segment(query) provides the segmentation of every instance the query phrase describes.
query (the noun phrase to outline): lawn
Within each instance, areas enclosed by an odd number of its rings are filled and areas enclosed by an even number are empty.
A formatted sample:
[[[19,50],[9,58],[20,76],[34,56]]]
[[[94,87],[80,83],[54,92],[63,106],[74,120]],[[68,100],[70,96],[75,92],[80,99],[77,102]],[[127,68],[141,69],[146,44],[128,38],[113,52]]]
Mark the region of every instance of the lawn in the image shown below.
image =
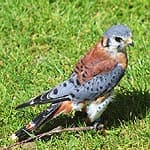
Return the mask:
[[[54,135],[47,139],[35,141],[29,149],[38,149],[81,150],[110,149],[114,150],[129,149],[133,150],[135,149],[146,150],[150,149],[150,10],[149,12],[150,4],[149,0],[138,1],[108,0],[104,1],[98,0],[69,0],[64,1],[58,0],[23,0],[6,0],[8,1],[1,0],[0,7],[0,96],[0,147],[5,147],[13,143],[9,138],[11,134],[33,118],[38,113],[48,106],[46,105],[39,106],[18,110],[14,110],[17,105],[29,99],[54,86],[69,77],[77,60],[84,55],[85,52],[99,40],[105,30],[114,24],[122,23],[127,25],[132,29],[135,46],[127,50],[129,61],[128,68],[125,76],[115,90],[116,101],[110,105],[102,117],[107,129],[105,137],[96,131],[78,132],[74,133],[68,132]],[[67,121],[72,119],[73,115],[67,116],[62,115],[54,122],[66,122],[65,126],[70,127],[74,125],[79,126],[84,126],[84,122],[76,119],[72,122]]]

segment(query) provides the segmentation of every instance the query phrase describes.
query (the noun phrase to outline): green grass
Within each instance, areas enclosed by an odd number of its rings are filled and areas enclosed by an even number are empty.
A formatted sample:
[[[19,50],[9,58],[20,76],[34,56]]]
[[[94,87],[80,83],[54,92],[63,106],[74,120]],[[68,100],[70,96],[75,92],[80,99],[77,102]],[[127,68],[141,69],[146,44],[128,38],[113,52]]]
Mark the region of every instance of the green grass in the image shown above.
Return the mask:
[[[9,139],[9,135],[21,127],[31,119],[39,112],[47,106],[39,106],[16,111],[14,108],[19,104],[66,79],[71,74],[74,65],[77,61],[101,36],[106,29],[112,25],[117,23],[126,24],[132,29],[135,47],[128,50],[129,64],[125,77],[121,80],[120,85],[116,87],[116,101],[112,104],[109,107],[102,117],[108,129],[108,134],[103,136],[97,132],[93,131],[74,133],[70,132],[54,135],[50,139],[35,141],[35,149],[58,149],[75,150],[84,149],[88,150],[101,149],[114,150],[119,149],[150,149],[150,39],[150,5],[149,0],[138,1],[108,0],[104,1],[76,0],[57,1],[51,0],[41,0],[37,1],[33,0],[6,0],[8,1],[1,0],[0,7],[0,144],[2,148],[12,143]],[[60,116],[61,123],[66,116]],[[78,120],[75,124],[80,125]],[[70,126],[69,122],[66,126]]]

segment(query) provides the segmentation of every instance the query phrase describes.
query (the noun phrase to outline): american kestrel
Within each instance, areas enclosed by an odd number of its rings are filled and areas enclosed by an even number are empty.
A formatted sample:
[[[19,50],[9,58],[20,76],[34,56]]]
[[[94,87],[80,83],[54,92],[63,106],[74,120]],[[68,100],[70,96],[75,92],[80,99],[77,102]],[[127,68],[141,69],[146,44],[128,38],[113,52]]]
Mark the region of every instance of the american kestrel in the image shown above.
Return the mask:
[[[17,109],[22,108],[39,104],[50,103],[49,107],[32,120],[32,121],[12,135],[13,138],[20,138],[24,136],[29,132],[33,131],[44,123],[48,120],[54,118],[59,115],[63,113],[68,113],[72,111],[83,111],[87,113],[87,117],[89,121],[94,123],[98,120],[109,104],[113,101],[112,97],[114,88],[118,83],[123,76],[127,67],[127,62],[128,62],[127,58],[126,49],[127,46],[133,46],[132,35],[131,31],[127,26],[123,25],[113,25],[103,34],[102,38],[98,41],[94,47],[90,49],[84,57],[80,59],[78,63],[76,64],[73,72],[69,79],[61,83],[55,87],[49,90],[38,96],[33,98],[27,102],[20,105],[15,108]]]

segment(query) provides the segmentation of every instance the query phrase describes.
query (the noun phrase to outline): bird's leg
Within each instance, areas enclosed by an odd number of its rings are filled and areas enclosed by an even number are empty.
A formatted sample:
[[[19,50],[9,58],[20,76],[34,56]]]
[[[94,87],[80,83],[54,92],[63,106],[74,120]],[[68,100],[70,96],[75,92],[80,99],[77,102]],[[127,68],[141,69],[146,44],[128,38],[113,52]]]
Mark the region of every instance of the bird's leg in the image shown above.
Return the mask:
[[[104,98],[103,101],[99,102],[94,102],[90,104],[87,108],[87,115],[89,120],[94,123],[94,125],[95,129],[99,129],[104,127],[105,126],[101,124],[100,116],[101,116],[104,111],[105,111],[107,107],[113,99],[112,98],[111,93],[108,97],[108,94],[107,97]]]

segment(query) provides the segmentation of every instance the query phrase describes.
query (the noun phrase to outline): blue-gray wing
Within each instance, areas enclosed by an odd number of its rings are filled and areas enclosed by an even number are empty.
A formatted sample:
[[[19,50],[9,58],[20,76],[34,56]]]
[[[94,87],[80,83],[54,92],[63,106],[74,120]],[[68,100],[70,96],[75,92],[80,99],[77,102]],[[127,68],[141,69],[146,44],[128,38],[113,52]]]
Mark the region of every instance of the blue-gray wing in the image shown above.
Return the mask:
[[[20,105],[16,108],[20,108],[24,107],[39,104],[48,103],[50,102],[55,103],[68,100],[71,100],[78,103],[79,102],[81,102],[85,100],[94,100],[98,97],[103,95],[106,93],[111,91],[118,83],[124,74],[125,70],[123,69],[121,65],[117,64],[111,71],[104,73],[99,74],[95,76],[90,80],[84,83],[80,84],[80,83],[77,78],[77,76],[76,74],[72,74],[72,76],[67,80],[60,84],[54,88],[30,100],[30,101]]]
[[[98,97],[105,94],[106,93],[111,91],[118,83],[124,74],[125,70],[123,69],[121,65],[117,64],[114,69],[106,73],[104,73],[97,75],[90,80],[80,85],[78,81],[76,76],[73,76],[68,80],[64,82],[58,86],[49,93],[48,94],[49,98],[56,99],[53,101],[59,101],[59,97],[61,100],[61,97],[65,97],[73,101],[80,102],[84,101],[85,100],[94,100]]]

